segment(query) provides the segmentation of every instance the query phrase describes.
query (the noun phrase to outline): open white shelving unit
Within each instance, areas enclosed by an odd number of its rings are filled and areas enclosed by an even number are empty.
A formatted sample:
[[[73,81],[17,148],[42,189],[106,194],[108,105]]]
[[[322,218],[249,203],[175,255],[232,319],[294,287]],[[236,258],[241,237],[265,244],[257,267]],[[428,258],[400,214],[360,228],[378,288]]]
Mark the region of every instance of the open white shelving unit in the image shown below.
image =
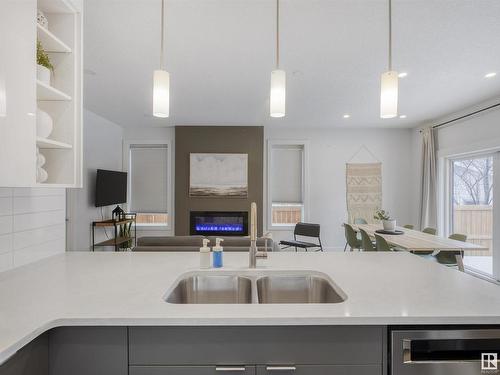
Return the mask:
[[[43,167],[48,173],[48,180],[43,183],[36,183],[37,186],[72,187],[80,187],[82,179],[82,32],[82,21],[80,12],[69,0],[37,0],[37,9],[43,12],[49,23],[48,28],[39,25],[35,18],[37,39],[48,54],[54,67],[50,85],[38,80],[36,82],[36,89],[37,107],[50,115],[53,120],[53,130],[47,139],[36,136],[36,145],[47,160]]]
[[[68,46],[56,36],[47,29],[38,24],[37,25],[37,35],[38,41],[40,41],[44,47],[47,52],[64,53],[72,53],[71,48]]]
[[[48,149],[72,149],[73,145],[65,143],[46,138],[38,137],[37,138],[37,146],[41,149],[39,150]]]

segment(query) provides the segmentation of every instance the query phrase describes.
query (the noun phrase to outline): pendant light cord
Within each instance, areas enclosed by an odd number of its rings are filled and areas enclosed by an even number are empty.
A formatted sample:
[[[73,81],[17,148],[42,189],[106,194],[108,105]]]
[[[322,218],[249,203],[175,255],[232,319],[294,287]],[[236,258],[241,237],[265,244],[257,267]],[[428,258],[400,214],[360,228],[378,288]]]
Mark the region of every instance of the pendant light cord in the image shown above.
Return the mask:
[[[280,46],[279,29],[280,9],[280,0],[276,0],[276,69],[279,69],[280,63]]]
[[[388,0],[389,24],[389,37],[388,42],[389,40],[388,57],[388,65],[389,71],[392,71],[392,0]]]
[[[161,36],[160,41],[161,39],[160,52],[160,69],[164,69],[164,14],[165,0],[161,0]]]

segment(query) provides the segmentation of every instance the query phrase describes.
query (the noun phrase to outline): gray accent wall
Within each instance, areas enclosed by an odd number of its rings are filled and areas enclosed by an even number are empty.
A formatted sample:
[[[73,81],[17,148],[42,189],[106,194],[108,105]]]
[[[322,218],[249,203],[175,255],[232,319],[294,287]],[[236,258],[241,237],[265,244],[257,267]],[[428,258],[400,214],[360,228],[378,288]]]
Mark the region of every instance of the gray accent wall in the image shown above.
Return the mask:
[[[253,126],[246,127],[210,126],[176,126],[175,132],[175,235],[189,235],[189,211],[249,211],[251,202],[256,202],[258,207],[258,234],[262,235],[263,201],[264,141],[264,128]],[[202,198],[189,196],[189,159],[190,153],[248,153],[248,198]]]

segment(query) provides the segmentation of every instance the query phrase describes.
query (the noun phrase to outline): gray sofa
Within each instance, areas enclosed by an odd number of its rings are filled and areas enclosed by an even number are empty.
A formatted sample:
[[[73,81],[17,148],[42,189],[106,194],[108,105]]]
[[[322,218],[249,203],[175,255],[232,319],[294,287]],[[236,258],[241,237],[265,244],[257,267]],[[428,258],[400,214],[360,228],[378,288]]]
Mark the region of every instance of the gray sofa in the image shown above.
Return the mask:
[[[204,236],[177,236],[147,237],[140,237],[137,241],[137,246],[132,250],[135,251],[143,252],[152,251],[186,251],[188,252],[199,251],[199,248],[203,246],[203,242]],[[215,245],[215,238],[221,238],[224,240],[222,244],[224,251],[239,252],[248,251],[250,244],[250,239],[247,237],[231,237],[215,236],[213,237],[207,237],[210,241],[209,246],[211,247]],[[259,251],[264,251],[266,246],[265,238],[259,238],[257,241],[257,246]],[[267,251],[273,251],[274,243],[272,239],[267,239]]]

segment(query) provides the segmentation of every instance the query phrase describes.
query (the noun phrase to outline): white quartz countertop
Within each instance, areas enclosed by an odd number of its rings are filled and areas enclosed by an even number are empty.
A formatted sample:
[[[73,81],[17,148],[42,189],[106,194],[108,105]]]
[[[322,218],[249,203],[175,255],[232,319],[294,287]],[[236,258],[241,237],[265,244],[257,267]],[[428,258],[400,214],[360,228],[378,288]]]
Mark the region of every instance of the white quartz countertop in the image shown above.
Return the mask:
[[[58,326],[100,325],[349,325],[434,324],[500,324],[500,287],[496,285],[404,252],[390,253],[272,253],[267,260],[258,260],[258,269],[277,270],[312,270],[326,273],[348,296],[345,302],[337,304],[288,305],[284,304],[262,305],[178,305],[166,303],[163,299],[165,293],[183,273],[196,270],[199,264],[199,253],[98,253],[76,252],[59,255],[0,274],[0,363],[41,333]],[[248,253],[224,253],[225,269],[236,270],[247,269]]]

